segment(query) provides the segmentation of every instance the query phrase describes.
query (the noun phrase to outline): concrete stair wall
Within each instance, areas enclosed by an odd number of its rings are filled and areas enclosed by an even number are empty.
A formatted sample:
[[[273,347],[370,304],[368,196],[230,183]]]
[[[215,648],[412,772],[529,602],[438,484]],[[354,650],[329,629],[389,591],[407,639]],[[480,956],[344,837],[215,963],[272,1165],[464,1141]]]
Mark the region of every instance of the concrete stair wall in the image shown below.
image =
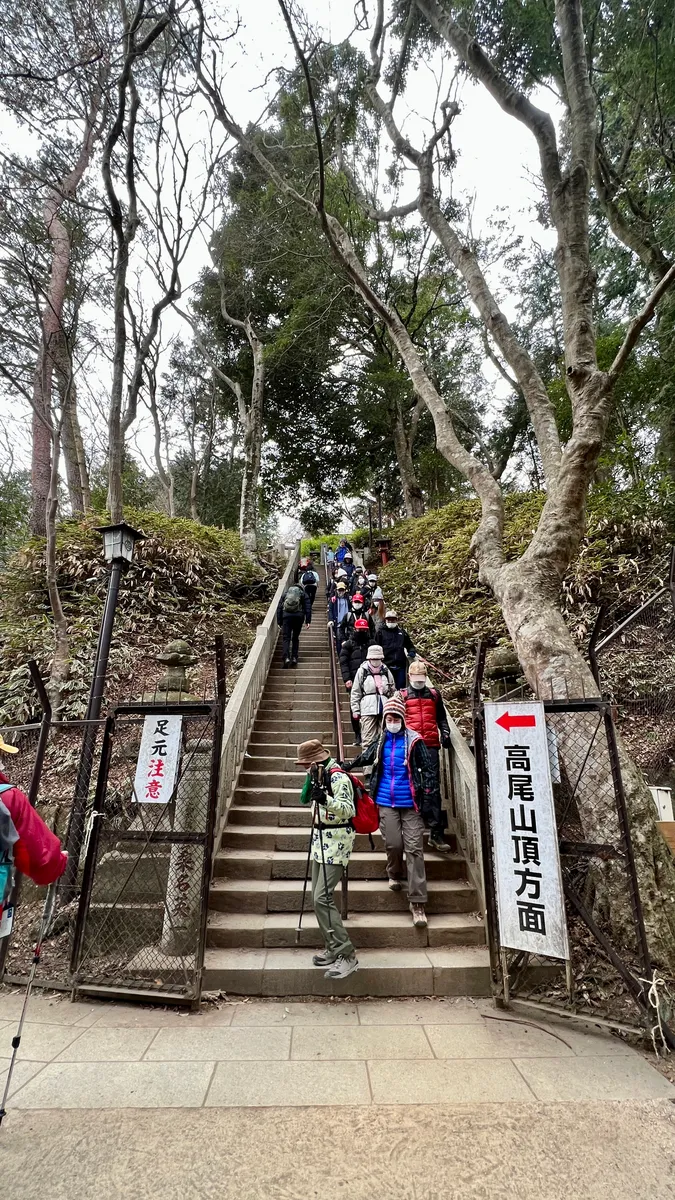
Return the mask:
[[[323,971],[311,965],[311,952],[322,944],[308,893],[299,942],[296,935],[306,863],[311,812],[298,802],[305,775],[295,764],[298,742],[317,736],[335,754],[329,647],[324,616],[323,592],[320,588],[315,606],[315,620],[301,635],[298,668],[283,670],[279,644],[274,654],[216,859],[210,895],[204,989],[251,995],[432,995],[489,994],[489,975],[483,923],[477,911],[477,893],[467,878],[466,865],[452,838],[453,853],[448,857],[431,852],[425,854],[429,887],[428,928],[418,930],[412,925],[406,891],[391,892],[387,883],[381,834],[374,835],[374,853],[366,836],[357,836],[349,870],[349,915],[347,926],[356,946],[360,969],[340,986],[324,979]],[[346,758],[356,755],[347,694],[340,681],[340,706]]]

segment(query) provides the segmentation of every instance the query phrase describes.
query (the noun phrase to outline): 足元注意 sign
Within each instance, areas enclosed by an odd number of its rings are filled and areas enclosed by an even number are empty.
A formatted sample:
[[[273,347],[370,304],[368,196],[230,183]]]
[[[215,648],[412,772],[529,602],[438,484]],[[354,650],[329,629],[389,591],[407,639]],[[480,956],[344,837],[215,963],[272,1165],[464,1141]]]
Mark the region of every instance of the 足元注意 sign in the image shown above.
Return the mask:
[[[166,804],[172,797],[175,783],[180,751],[182,716],[164,716],[159,713],[145,717],[134,783],[134,799],[141,803]]]
[[[547,734],[543,703],[533,702],[486,702],[484,706],[494,850],[494,860],[501,946],[566,960],[569,954]]]

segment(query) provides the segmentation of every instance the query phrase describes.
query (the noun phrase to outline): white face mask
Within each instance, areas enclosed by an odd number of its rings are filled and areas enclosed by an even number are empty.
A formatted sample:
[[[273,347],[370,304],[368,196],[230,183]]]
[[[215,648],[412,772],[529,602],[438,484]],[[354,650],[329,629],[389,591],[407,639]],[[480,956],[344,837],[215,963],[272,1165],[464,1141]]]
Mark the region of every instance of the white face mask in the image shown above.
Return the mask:
[[[379,674],[381,670],[381,661],[379,660],[368,659],[369,664],[371,669],[374,673]]]
[[[402,722],[400,718],[386,716],[385,723],[387,731],[394,734],[399,733],[402,728]]]
[[[363,607],[362,603],[360,602],[353,602],[353,610],[358,611],[360,611]]]
[[[416,689],[420,690],[424,688],[426,684],[426,678],[417,676],[410,679],[411,686]]]
[[[386,627],[391,629],[395,629],[397,626],[397,622],[395,621],[391,621],[387,620],[386,623]]]

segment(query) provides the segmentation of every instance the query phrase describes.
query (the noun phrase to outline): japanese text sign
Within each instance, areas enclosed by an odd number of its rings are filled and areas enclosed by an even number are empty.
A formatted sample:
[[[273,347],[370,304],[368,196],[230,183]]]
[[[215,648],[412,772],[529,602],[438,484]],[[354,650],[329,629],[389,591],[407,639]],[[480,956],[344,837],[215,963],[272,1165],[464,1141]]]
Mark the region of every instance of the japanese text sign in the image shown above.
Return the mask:
[[[135,799],[141,803],[167,804],[173,795],[180,750],[182,717],[156,714],[145,717],[134,785]]]
[[[501,946],[566,960],[569,954],[547,734],[543,703],[533,702],[485,702],[485,717],[495,869]]]

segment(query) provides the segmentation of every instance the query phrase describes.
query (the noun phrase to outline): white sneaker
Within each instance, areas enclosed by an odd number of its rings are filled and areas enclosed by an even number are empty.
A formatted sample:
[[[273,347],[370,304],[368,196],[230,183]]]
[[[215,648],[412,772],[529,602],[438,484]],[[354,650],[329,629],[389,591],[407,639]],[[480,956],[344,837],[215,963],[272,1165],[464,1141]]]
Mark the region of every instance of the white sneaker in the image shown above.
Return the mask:
[[[410,903],[410,909],[414,926],[419,928],[426,927],[428,923],[425,911],[424,906]]]
[[[403,885],[402,881],[395,879],[389,878],[388,883],[389,889],[394,892],[397,892],[401,890]]]
[[[343,956],[339,956],[328,970],[325,972],[324,977],[328,979],[343,979],[355,972],[358,968],[358,961],[354,954],[350,959]]]

